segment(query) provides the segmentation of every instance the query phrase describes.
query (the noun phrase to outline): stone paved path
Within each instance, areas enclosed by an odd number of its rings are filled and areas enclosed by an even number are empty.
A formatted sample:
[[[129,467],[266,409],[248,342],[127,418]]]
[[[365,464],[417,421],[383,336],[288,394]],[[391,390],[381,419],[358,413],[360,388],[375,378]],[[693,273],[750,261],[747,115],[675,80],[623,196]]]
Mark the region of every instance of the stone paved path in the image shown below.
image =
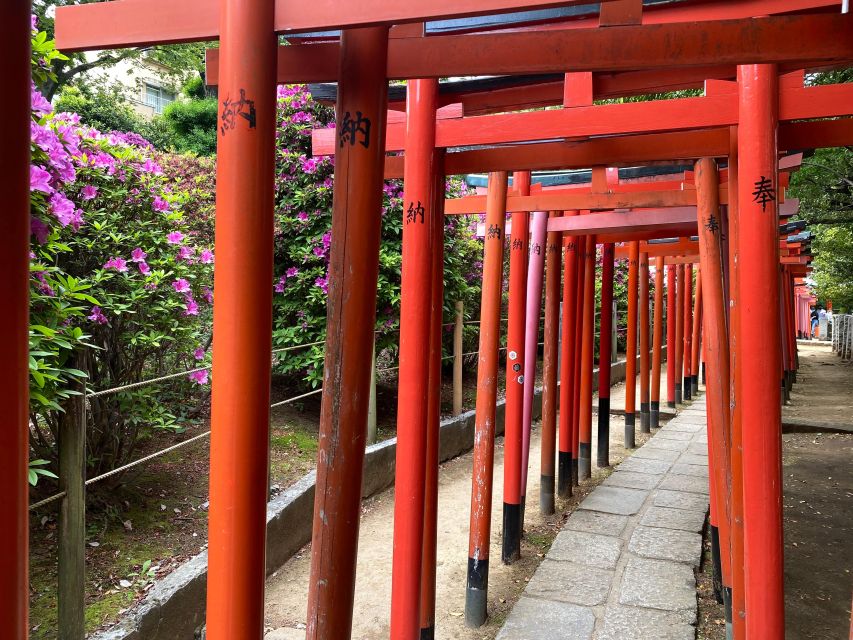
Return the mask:
[[[708,479],[705,401],[702,395],[661,429],[584,499],[560,532],[500,632],[496,640],[694,640],[697,611],[694,572],[701,559],[702,531],[708,509]]]

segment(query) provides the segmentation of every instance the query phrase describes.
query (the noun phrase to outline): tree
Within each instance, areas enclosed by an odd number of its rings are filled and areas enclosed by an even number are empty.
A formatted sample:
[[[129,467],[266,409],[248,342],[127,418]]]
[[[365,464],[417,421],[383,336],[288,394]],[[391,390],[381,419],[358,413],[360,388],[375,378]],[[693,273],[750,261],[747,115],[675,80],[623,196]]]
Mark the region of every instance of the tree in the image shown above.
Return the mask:
[[[190,152],[200,155],[212,155],[216,154],[218,106],[216,97],[207,96],[201,76],[194,76],[184,85],[182,92],[187,99],[173,102],[165,109],[162,119],[170,134],[170,138],[176,150],[183,152]]]
[[[64,87],[79,79],[83,75],[89,72],[114,66],[126,60],[140,59],[145,56],[173,71],[163,72],[179,81],[184,80],[190,71],[202,72],[204,64],[204,51],[212,43],[190,43],[177,45],[142,47],[101,51],[96,53],[76,53],[54,58],[47,62],[51,73],[36,81],[41,93],[50,101]],[[50,40],[54,37],[54,8],[63,6],[85,4],[96,0],[33,0],[33,12],[37,19],[39,29],[45,32]]]

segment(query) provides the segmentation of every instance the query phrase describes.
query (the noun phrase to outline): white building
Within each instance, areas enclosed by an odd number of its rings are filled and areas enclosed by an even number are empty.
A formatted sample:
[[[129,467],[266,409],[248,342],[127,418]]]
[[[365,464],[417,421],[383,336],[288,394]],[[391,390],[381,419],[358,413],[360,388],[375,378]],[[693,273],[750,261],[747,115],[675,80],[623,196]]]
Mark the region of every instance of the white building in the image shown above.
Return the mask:
[[[104,81],[110,85],[119,84],[126,89],[124,93],[137,113],[147,119],[160,115],[168,104],[178,99],[178,84],[181,80],[175,76],[173,70],[147,56],[143,56],[124,60],[114,66],[96,69],[89,74],[92,79]]]

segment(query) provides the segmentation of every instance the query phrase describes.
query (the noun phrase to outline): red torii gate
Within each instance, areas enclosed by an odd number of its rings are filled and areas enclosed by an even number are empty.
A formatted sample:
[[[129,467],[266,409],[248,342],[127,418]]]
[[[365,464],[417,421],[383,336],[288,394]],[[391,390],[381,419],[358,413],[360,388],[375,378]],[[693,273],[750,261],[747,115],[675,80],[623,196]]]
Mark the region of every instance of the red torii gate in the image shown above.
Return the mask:
[[[755,475],[744,494],[747,525],[749,628],[762,637],[781,637],[781,551],[778,488],[771,479],[778,474],[778,386],[762,376],[762,358],[742,358],[745,349],[766,355],[771,367],[779,361],[778,321],[765,308],[748,309],[754,301],[779,301],[779,290],[766,284],[778,267],[776,236],[776,201],[754,201],[753,189],[775,188],[777,120],[847,115],[847,88],[777,90],[776,62],[819,66],[852,59],[849,16],[808,15],[703,24],[703,30],[719,47],[703,52],[692,30],[681,24],[578,29],[569,34],[546,30],[488,35],[389,39],[387,24],[532,7],[578,4],[545,0],[433,0],[428,7],[412,7],[375,0],[356,6],[325,2],[297,6],[289,0],[223,1],[218,5],[200,0],[169,4],[146,0],[126,0],[57,10],[58,45],[66,50],[208,39],[221,33],[220,94],[225,96],[219,139],[217,214],[217,291],[213,419],[208,633],[211,638],[257,637],[262,625],[264,492],[269,371],[269,323],[270,297],[266,280],[271,268],[272,175],[276,33],[346,27],[339,44],[299,52],[340,54],[335,195],[328,330],[308,637],[347,638],[351,621],[354,553],[357,530],[369,347],[376,276],[374,264],[385,145],[386,85],[392,60],[399,60],[401,77],[580,70],[652,69],[713,63],[739,64],[739,91],[665,106],[654,116],[644,108],[627,105],[580,107],[540,115],[484,116],[493,132],[469,129],[469,117],[436,128],[436,147],[528,141],[537,129],[537,139],[671,130],[652,119],[678,121],[678,128],[739,126],[740,144],[727,149],[739,154],[739,171],[748,177],[732,193],[739,192],[738,245],[753,249],[741,254],[733,299],[749,311],[752,322],[734,325],[741,366],[739,419],[766,426],[743,433],[744,468]],[[2,236],[4,273],[10,273],[8,298],[19,314],[2,319],[6,335],[15,336],[6,387],[15,420],[0,468],[14,474],[26,463],[26,362],[23,338],[26,330],[26,150],[27,21],[24,10],[9,15],[12,37],[2,39],[16,87],[11,126],[17,134],[8,148],[22,153],[5,160],[15,172],[9,233]],[[14,639],[26,636],[26,495],[22,472],[3,485],[14,489],[8,519],[18,525],[4,548],[22,552],[2,578],[3,614]],[[638,22],[637,3],[610,3],[602,13],[603,23]],[[397,608],[403,618],[392,619],[392,637],[410,637],[412,612]],[[418,251],[432,235],[404,232],[404,252]],[[849,131],[849,123],[812,127],[837,138]],[[237,182],[241,165],[253,164],[252,183]],[[255,123],[235,117],[247,104],[253,102]],[[712,18],[730,17],[731,3],[719,3]],[[832,4],[785,2],[788,11]],[[635,47],[617,60],[614,43]],[[407,287],[404,293],[415,305],[425,301]],[[419,176],[431,173],[426,163],[414,163]],[[542,44],[553,43],[550,61]],[[415,97],[411,106],[430,111]],[[510,43],[525,46],[519,57]],[[784,36],[797,29],[800,41]],[[511,127],[536,127],[526,134]]]

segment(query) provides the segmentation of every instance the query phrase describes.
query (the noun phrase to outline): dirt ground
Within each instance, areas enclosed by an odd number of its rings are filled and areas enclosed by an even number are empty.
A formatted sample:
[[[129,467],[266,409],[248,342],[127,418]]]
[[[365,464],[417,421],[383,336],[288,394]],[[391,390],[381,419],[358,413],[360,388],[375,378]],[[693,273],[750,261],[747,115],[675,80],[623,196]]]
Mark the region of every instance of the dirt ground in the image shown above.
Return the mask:
[[[791,418],[813,423],[833,423],[849,426],[853,425],[853,363],[843,363],[831,349],[831,344],[814,341],[809,343],[802,342],[798,344],[800,368],[797,374],[797,381],[793,386],[790,401],[783,409],[783,419]]]

